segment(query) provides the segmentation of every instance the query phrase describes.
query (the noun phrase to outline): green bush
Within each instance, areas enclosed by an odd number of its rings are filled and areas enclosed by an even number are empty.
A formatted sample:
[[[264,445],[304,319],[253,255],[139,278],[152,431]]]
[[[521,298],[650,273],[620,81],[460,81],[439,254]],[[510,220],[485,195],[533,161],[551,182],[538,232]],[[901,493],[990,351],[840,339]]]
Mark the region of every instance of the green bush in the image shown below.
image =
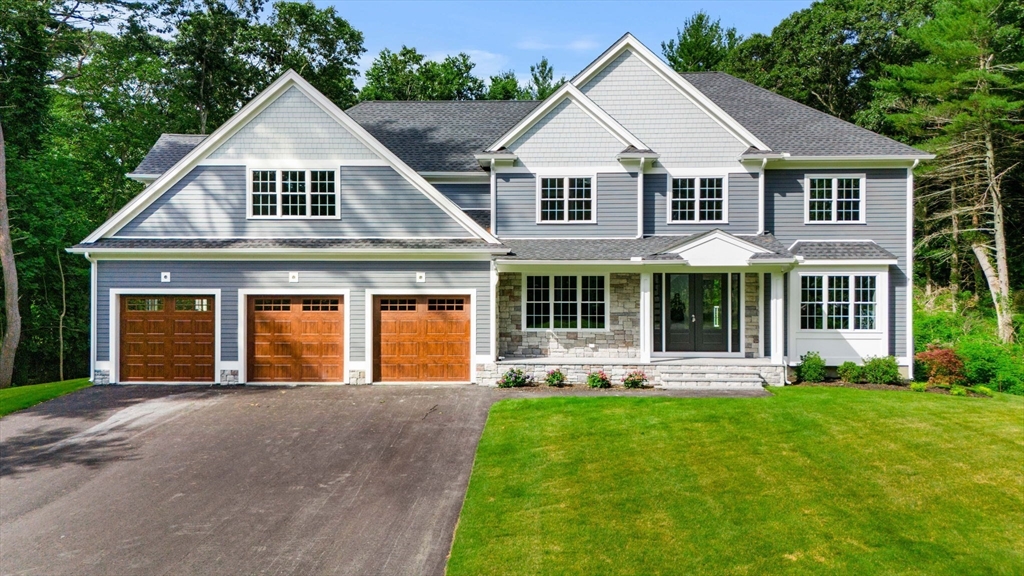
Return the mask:
[[[985,386],[976,386],[971,389],[974,392],[985,396],[992,397],[994,396],[994,392],[989,388]]]
[[[851,361],[846,361],[837,368],[838,377],[842,380],[849,383],[860,383],[864,382],[864,371],[863,367]]]
[[[896,359],[892,356],[868,358],[863,367],[863,375],[866,382],[878,384],[902,384],[904,379],[899,369]]]
[[[629,389],[642,388],[647,383],[648,379],[644,372],[638,370],[631,372],[624,377],[623,382],[624,387]]]
[[[533,377],[525,374],[522,369],[513,368],[515,369],[510,369],[498,380],[497,384],[500,388],[523,387],[532,385]]]
[[[1006,352],[996,345],[978,340],[972,339],[960,342],[956,348],[957,355],[964,361],[964,374],[969,384],[983,384],[991,382],[999,372]]]
[[[811,351],[801,357],[801,362],[797,367],[797,374],[800,381],[805,382],[821,382],[825,379],[826,369],[825,363],[818,352]]]
[[[558,368],[547,373],[545,377],[545,382],[548,386],[561,387],[565,385],[567,379],[565,374]]]
[[[1017,370],[1017,374],[1012,371],[999,372],[991,383],[998,391],[1018,395],[1024,395],[1024,379]]]
[[[587,381],[587,385],[592,388],[607,388],[611,387],[611,382],[607,374],[602,371],[588,373]]]
[[[950,395],[955,396],[967,396],[967,391],[963,386],[955,385],[950,388]]]
[[[928,384],[924,382],[912,382],[909,387],[912,391],[917,392],[925,392],[928,388]]]

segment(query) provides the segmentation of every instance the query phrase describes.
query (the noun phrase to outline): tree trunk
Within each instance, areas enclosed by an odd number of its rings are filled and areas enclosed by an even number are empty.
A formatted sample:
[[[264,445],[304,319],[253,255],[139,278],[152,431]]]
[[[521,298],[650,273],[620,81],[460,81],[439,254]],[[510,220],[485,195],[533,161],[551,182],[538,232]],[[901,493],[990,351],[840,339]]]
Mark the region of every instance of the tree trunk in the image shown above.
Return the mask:
[[[994,235],[996,266],[994,279],[986,269],[986,275],[996,307],[999,339],[1005,343],[1011,342],[1014,338],[1012,320],[1010,287],[1005,234],[1005,226],[1000,177],[996,174],[995,159],[995,151],[991,131],[986,131],[985,137],[986,153],[986,175],[989,183],[988,190],[991,197],[993,212],[993,231]]]
[[[64,323],[67,309],[66,294],[66,285],[65,276],[63,270],[60,251],[58,249],[57,256],[57,261],[61,279],[62,310],[59,319],[58,333],[59,337],[59,380],[64,381],[64,341],[63,337],[64,329]]]
[[[956,186],[955,183],[950,187],[950,199],[952,231],[950,245],[951,254],[950,267],[950,283],[952,312],[956,313],[958,310],[958,296],[960,289],[960,284],[959,233],[959,216],[957,212],[956,195]]]
[[[2,125],[0,123],[0,264],[2,264],[6,321],[2,344],[0,344],[0,388],[10,387],[12,381],[15,356],[20,339],[21,321],[19,306],[18,281],[10,230],[7,197],[6,162],[5,146]]]
[[[989,289],[996,310],[999,337],[1004,342],[1009,342],[1012,338],[1012,323],[1009,308],[1009,301],[1002,298],[1000,293],[998,273],[990,261],[987,247],[980,243],[976,243],[971,246],[987,281]]]

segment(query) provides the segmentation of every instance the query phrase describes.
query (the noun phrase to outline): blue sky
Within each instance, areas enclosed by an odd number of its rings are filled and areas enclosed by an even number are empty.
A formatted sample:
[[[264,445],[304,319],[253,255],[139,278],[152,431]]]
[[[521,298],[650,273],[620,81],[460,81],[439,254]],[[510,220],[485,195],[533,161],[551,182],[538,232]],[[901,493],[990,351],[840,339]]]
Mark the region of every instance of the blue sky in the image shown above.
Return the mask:
[[[364,33],[366,52],[360,66],[364,72],[382,48],[399,49],[403,43],[434,59],[466,51],[476,64],[476,74],[485,78],[502,70],[513,69],[521,79],[528,78],[530,65],[547,56],[557,75],[572,77],[624,33],[631,32],[656,53],[660,53],[660,43],[673,37],[686,18],[701,9],[745,35],[757,32],[768,33],[785,16],[809,5],[810,1],[647,2],[643,1],[619,2],[497,1],[374,1],[314,0],[319,7],[331,5],[356,28]]]

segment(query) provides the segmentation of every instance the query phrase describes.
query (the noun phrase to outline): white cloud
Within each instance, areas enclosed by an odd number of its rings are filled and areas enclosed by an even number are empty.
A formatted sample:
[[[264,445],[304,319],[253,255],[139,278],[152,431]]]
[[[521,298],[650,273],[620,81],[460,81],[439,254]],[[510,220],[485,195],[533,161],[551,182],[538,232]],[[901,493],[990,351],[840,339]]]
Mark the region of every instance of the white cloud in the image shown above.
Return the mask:
[[[578,38],[567,43],[556,43],[548,42],[534,38],[527,38],[517,42],[515,46],[521,50],[535,51],[552,50],[566,50],[574,52],[584,52],[593,50],[601,46],[593,37],[586,36]]]

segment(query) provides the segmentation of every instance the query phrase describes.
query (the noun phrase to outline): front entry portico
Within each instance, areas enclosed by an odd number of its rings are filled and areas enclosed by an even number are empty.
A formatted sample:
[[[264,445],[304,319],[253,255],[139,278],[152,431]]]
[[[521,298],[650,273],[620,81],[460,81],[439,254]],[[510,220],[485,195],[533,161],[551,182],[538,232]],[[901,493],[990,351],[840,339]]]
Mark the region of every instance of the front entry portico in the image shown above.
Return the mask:
[[[653,278],[653,306],[654,352],[739,352],[740,330],[740,275],[735,273],[654,273]]]

